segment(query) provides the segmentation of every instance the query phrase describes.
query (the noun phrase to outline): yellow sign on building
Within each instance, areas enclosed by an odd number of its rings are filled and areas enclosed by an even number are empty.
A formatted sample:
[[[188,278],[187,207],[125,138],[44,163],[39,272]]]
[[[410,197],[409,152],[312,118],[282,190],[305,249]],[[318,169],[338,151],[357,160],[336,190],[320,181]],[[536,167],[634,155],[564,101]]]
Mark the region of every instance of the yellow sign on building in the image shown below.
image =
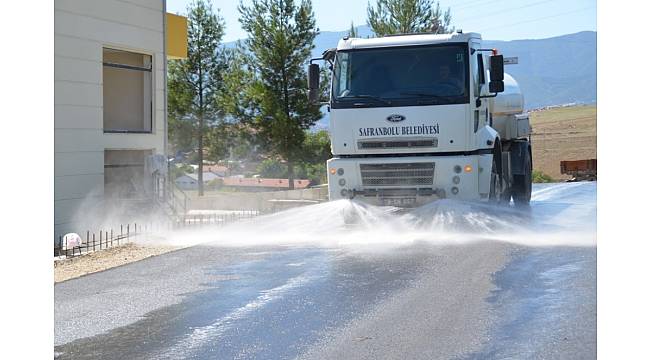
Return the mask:
[[[169,13],[167,13],[166,18],[167,26],[166,31],[167,39],[166,37],[167,57],[170,59],[182,59],[187,58],[187,20],[185,17]]]

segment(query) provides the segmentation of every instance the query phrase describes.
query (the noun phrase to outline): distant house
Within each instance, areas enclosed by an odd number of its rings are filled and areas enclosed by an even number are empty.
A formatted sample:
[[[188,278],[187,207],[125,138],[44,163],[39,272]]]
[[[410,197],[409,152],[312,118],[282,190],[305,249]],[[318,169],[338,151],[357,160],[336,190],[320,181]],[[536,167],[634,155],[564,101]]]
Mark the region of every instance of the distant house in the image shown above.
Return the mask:
[[[183,190],[198,190],[198,174],[186,174],[175,179],[177,186]],[[220,179],[224,177],[218,175],[211,172],[203,172],[203,179],[204,187],[208,185],[211,181],[215,179]]]
[[[204,165],[203,167],[203,171],[205,172],[209,172],[213,173],[222,177],[224,177],[229,173],[229,169],[225,166],[217,165]]]
[[[237,189],[241,191],[247,191],[251,192],[260,191],[268,191],[289,190],[289,184],[288,179],[255,178],[229,177],[223,178],[223,185],[229,187]],[[310,184],[310,180],[302,179],[294,179],[294,189],[306,189]]]

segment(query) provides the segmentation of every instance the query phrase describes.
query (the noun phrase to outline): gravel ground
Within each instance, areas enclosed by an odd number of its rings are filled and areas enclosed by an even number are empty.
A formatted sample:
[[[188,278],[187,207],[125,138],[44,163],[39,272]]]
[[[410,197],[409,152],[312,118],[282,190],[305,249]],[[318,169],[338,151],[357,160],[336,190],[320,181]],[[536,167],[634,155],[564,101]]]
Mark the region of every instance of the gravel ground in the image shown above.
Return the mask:
[[[100,251],[94,252],[77,257],[54,261],[54,282],[57,283],[82,276],[138,261],[149,257],[158,255],[179,249],[179,247],[167,246],[142,245],[133,243],[128,243],[123,245]]]

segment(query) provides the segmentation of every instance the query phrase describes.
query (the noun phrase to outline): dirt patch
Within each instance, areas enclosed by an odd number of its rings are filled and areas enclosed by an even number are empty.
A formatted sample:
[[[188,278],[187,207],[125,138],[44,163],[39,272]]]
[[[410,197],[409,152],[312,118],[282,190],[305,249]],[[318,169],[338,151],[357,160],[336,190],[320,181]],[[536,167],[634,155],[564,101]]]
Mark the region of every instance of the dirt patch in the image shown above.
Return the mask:
[[[557,180],[563,180],[571,178],[560,173],[560,161],[567,160],[597,159],[597,108],[595,104],[587,106],[577,106],[556,108],[530,112],[532,130],[533,164],[534,170],[539,170]]]
[[[55,283],[67,280],[81,276],[105,270],[137,261],[179,249],[180,247],[143,245],[132,243],[128,243],[123,245],[114,247],[109,249],[95,252],[72,258],[54,261],[54,279]]]

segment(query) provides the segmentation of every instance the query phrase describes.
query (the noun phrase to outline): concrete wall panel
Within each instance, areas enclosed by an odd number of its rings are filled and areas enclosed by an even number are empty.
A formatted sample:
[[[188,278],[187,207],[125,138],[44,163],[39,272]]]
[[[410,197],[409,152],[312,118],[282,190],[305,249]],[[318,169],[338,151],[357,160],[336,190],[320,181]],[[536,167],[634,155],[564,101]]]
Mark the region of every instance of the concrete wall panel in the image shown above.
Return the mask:
[[[55,129],[91,129],[102,130],[102,107],[95,107],[72,105],[55,105]]]
[[[103,195],[104,179],[104,174],[98,174],[79,175],[71,176],[55,176],[55,201],[57,200],[74,199],[86,197],[90,194],[96,196]]]
[[[106,149],[124,150],[129,149],[138,150],[155,149],[154,153],[162,153],[163,138],[155,133],[149,134],[117,134],[105,133],[103,142]]]
[[[161,88],[157,88],[155,100],[155,109],[158,110],[165,110],[164,105],[165,93],[163,89]]]
[[[59,80],[91,83],[101,85],[102,81],[102,66],[101,62],[95,61],[83,60],[58,56],[55,56],[54,62],[55,66],[55,81],[61,81]]]
[[[60,104],[71,105],[102,106],[102,88],[100,84],[91,84],[71,82],[61,81],[55,81],[55,105]]]
[[[90,129],[55,129],[55,153],[68,152],[72,152],[103,151],[104,147],[102,143],[98,141],[102,133],[102,130]]]
[[[162,0],[119,0],[121,1],[139,6],[146,7],[152,9],[160,9],[162,12]]]
[[[55,220],[54,218],[55,225],[60,224],[68,223],[72,222],[78,210],[83,204],[96,203],[101,201],[102,197],[99,196],[94,198],[90,197],[75,199],[55,200]]]
[[[103,164],[104,160],[104,151],[95,151],[93,152],[77,152],[55,153],[55,176],[66,176],[92,174],[103,174],[104,168]]]
[[[59,56],[82,59],[101,63],[102,59],[102,45],[96,41],[56,34],[54,42],[55,50],[55,55]]]
[[[163,28],[161,19],[162,15],[162,1],[158,1],[158,5],[156,10],[121,1],[105,1],[69,0],[56,0],[55,5],[56,9],[99,19],[120,23],[132,24],[149,29],[162,32]]]
[[[95,18],[85,17],[81,15],[73,14],[63,11],[55,11],[55,33],[78,37],[82,36],[85,38],[116,47],[120,47],[126,50],[140,51],[146,49],[152,52],[163,52],[163,41],[162,32],[147,29],[137,26],[112,22]]]

